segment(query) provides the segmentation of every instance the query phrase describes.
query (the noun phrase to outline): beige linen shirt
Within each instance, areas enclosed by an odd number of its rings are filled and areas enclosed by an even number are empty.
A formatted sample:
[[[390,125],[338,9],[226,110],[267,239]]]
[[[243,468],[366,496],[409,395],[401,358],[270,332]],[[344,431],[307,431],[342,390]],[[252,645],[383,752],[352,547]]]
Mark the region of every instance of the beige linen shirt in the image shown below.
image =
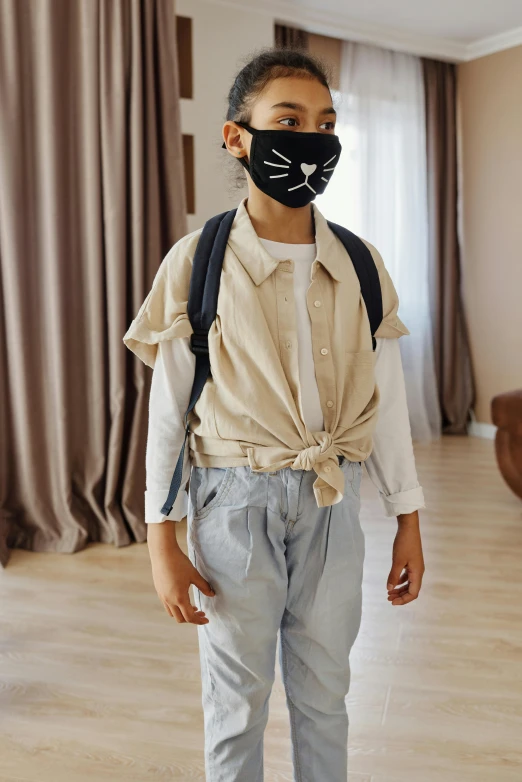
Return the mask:
[[[380,396],[374,373],[375,360],[369,322],[357,275],[342,243],[331,230],[317,206],[312,202],[317,252],[307,293],[307,306],[310,317],[315,371],[324,419],[324,430],[312,432],[307,428],[303,416],[297,352],[297,334],[293,281],[294,260],[278,260],[269,254],[253,229],[245,198],[240,202],[229,236],[222,269],[216,318],[209,332],[209,350],[212,373],[189,417],[190,430],[188,442],[192,464],[203,466],[233,466],[249,464],[253,471],[272,471],[288,466],[294,469],[312,469],[318,474],[313,486],[318,508],[334,504],[343,499],[344,475],[338,464],[338,454],[352,461],[365,461],[370,455]],[[181,238],[171,249],[159,267],[151,289],[122,340],[147,366],[154,367],[158,342],[191,335],[192,328],[186,312],[193,256],[202,228]],[[411,333],[397,315],[399,302],[394,286],[377,249],[364,239],[378,268],[383,300],[383,319],[375,336],[394,338]]]

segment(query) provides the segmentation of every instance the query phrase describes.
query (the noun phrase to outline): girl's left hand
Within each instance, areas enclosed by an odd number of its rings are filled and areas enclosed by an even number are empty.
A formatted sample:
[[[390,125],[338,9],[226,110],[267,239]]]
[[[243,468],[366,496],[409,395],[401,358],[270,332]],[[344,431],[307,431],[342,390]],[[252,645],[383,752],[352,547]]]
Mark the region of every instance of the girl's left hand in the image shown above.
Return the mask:
[[[408,514],[402,514],[397,517],[398,523],[398,530],[394,541],[392,559],[393,564],[389,574],[387,586],[388,592],[388,600],[393,605],[403,605],[412,601],[418,597],[421,587],[423,575],[425,571],[419,523],[418,510]]]

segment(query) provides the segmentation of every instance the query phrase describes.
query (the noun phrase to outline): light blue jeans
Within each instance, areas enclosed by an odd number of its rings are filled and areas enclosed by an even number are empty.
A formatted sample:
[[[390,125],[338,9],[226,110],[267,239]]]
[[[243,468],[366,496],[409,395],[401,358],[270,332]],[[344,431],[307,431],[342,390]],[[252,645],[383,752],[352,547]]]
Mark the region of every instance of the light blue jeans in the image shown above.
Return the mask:
[[[316,472],[287,467],[273,473],[256,473],[248,466],[225,467],[192,467],[189,486],[188,549],[192,563],[215,590],[215,597],[207,597],[194,587],[195,604],[204,611],[210,622],[197,626],[202,680],[206,782],[263,782],[263,738],[268,716],[268,703],[274,679],[277,648],[289,713],[295,782],[347,782],[348,717],[345,700],[350,684],[349,654],[360,627],[365,538],[359,522],[362,464],[340,458],[345,478],[344,500],[330,507],[317,508],[312,487]]]

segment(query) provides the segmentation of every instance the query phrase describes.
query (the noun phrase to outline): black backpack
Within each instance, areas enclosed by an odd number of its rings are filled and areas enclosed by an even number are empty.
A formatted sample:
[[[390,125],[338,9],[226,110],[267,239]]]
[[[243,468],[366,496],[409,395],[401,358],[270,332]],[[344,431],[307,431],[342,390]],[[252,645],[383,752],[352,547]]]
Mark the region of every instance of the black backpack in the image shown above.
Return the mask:
[[[194,256],[190,282],[187,312],[193,331],[190,344],[191,351],[196,355],[195,373],[189,406],[185,414],[185,437],[173,475],[167,499],[160,512],[167,516],[171,511],[181,485],[186,440],[189,432],[188,415],[195,405],[211,372],[208,347],[208,333],[216,314],[221,271],[228,238],[237,208],[213,216],[206,222],[200,235]],[[370,250],[360,238],[343,226],[327,221],[328,225],[343,244],[353,264],[359,280],[361,291],[367,310],[371,330],[373,351],[376,347],[375,333],[383,318],[382,296],[378,272]]]

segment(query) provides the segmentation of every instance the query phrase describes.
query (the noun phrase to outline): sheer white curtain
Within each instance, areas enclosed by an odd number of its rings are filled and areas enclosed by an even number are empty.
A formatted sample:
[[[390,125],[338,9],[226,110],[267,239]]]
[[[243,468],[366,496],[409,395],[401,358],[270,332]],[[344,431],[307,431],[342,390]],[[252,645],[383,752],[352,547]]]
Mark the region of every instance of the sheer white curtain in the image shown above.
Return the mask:
[[[424,86],[421,61],[418,57],[356,42],[343,42],[339,93],[334,96],[338,113],[337,129],[343,148],[339,163],[324,194],[317,197],[316,203],[326,217],[345,226],[374,244],[381,254],[399,295],[399,315],[412,333],[399,340],[405,375],[412,436],[415,440],[427,442],[440,436],[441,420],[435,377],[428,292],[427,176]]]

